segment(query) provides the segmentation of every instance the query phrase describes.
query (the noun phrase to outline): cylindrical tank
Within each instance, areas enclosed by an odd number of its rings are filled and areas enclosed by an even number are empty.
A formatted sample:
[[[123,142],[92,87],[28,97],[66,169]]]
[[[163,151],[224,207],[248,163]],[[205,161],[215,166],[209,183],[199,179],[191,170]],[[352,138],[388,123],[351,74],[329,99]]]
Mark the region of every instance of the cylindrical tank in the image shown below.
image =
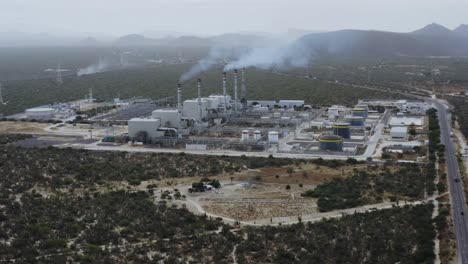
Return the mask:
[[[364,117],[358,116],[350,116],[346,118],[347,120],[351,125],[352,126],[364,126]]]
[[[350,139],[351,133],[351,126],[349,123],[345,122],[341,122],[339,123],[335,123],[333,126],[333,134],[339,136],[340,136],[346,139]]]
[[[27,118],[34,119],[43,119],[52,118],[54,114],[55,109],[48,107],[37,107],[39,108],[34,108],[28,109],[25,111]]]
[[[339,136],[335,135],[321,135],[319,139],[319,147],[321,151],[343,151],[343,138]]]
[[[254,140],[257,141],[261,139],[261,131],[257,130],[255,131],[254,132]]]
[[[271,143],[278,143],[279,141],[279,133],[276,131],[272,131],[268,132],[268,141]]]
[[[241,141],[248,141],[249,139],[249,131],[247,130],[242,130],[241,135]]]
[[[364,117],[367,118],[368,116],[368,114],[369,110],[368,105],[363,104],[359,104],[354,107],[357,109],[363,109],[364,111]]]
[[[366,110],[362,108],[353,108],[352,111],[352,116],[362,117],[366,117]]]

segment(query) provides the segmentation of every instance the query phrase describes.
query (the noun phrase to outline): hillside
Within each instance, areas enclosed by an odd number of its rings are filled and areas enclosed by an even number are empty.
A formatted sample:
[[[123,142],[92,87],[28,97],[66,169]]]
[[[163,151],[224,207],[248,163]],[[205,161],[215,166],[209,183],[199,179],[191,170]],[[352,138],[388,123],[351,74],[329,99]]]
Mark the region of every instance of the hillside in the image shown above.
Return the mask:
[[[467,27],[461,26],[453,31],[437,24],[431,24],[421,29],[407,33],[400,33],[380,31],[358,30],[344,30],[322,33],[313,33],[305,36],[298,40],[298,42],[308,48],[312,54],[321,56],[362,57],[420,56],[463,56],[468,55],[468,34],[465,34]]]

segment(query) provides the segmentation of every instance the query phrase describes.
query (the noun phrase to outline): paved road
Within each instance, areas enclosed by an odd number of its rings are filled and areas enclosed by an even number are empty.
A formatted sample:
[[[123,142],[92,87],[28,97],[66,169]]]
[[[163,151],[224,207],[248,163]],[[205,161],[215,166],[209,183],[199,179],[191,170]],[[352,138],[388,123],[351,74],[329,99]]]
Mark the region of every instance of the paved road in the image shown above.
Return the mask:
[[[460,177],[458,162],[456,158],[456,149],[450,135],[452,131],[451,124],[451,119],[448,115],[446,107],[446,104],[438,100],[402,92],[398,91],[394,91],[362,85],[339,83],[339,84],[372,90],[388,91],[390,93],[401,94],[419,99],[422,99],[433,103],[436,107],[438,111],[441,135],[441,143],[445,145],[445,153],[449,183],[449,187],[452,203],[454,223],[457,246],[457,263],[468,264],[468,232],[466,202],[463,189],[463,181],[455,182],[455,179]]]
[[[445,105],[437,101],[433,101],[437,108],[439,117],[441,134],[441,141],[445,146],[445,154],[447,166],[447,171],[449,182],[453,211],[454,224],[457,243],[458,263],[468,264],[468,236],[467,213],[462,181],[455,182],[455,178],[460,178],[459,168],[456,156],[456,150],[453,142],[450,136],[452,129],[450,126],[450,118],[448,115]]]

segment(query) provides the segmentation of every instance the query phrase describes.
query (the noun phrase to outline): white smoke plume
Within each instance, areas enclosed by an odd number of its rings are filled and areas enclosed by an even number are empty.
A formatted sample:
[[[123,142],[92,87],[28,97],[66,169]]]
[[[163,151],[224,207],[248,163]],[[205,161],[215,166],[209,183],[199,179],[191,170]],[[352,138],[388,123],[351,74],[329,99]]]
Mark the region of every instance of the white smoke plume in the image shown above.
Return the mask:
[[[210,52],[207,57],[201,60],[195,65],[182,75],[179,80],[182,83],[187,81],[217,65],[224,63],[224,59],[228,57],[232,56],[232,49],[225,47],[215,47],[210,50]]]
[[[217,47],[212,49],[209,55],[194,66],[180,77],[180,81],[184,82],[208,70],[214,66],[226,62],[222,59],[229,58],[234,58],[233,62],[229,62],[224,66],[224,71],[230,71],[234,69],[253,67],[264,69],[277,68],[282,68],[303,67],[307,65],[312,58],[312,53],[308,47],[301,41],[272,40],[265,44],[244,50],[240,54],[238,51],[234,52],[232,46],[231,48],[223,47],[225,48]]]
[[[312,57],[312,54],[308,48],[301,42],[293,42],[291,43],[275,43],[265,47],[255,48],[251,49],[249,52],[241,56],[236,60],[226,65],[224,69],[226,71],[230,71],[230,70],[250,67],[254,67],[264,69],[270,69],[274,67],[281,68],[302,67],[306,66]]]
[[[82,68],[77,71],[77,76],[80,76],[89,74],[93,74],[103,72],[109,69],[111,65],[107,62],[100,60],[99,62],[91,65],[85,68]]]

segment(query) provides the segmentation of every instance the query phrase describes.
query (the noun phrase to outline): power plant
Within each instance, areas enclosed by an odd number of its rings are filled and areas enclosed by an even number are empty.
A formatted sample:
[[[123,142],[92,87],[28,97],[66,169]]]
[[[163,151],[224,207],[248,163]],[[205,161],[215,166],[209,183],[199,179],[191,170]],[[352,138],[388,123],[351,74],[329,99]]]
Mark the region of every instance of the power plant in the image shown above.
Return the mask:
[[[396,101],[363,101],[353,106],[332,105],[328,107],[307,105],[303,99],[249,98],[247,92],[247,70],[243,68],[239,71],[235,68],[230,74],[223,72],[219,80],[219,93],[207,94],[203,81],[198,78],[191,90],[196,89],[196,98],[184,98],[184,91],[187,87],[178,82],[174,86],[174,95],[166,98],[152,99],[137,97],[126,99],[115,98],[111,101],[95,100],[92,88],[84,99],[65,103],[41,106],[29,109],[22,113],[7,117],[22,120],[74,122],[77,118],[82,119],[96,127],[105,127],[105,131],[113,131],[111,135],[107,132],[102,144],[113,142],[123,142],[136,147],[142,145],[147,149],[170,148],[174,151],[203,151],[223,153],[233,151],[317,156],[330,155],[346,157],[372,153],[368,148],[375,149],[377,146],[375,137],[382,135],[383,126],[382,122],[392,126],[389,139],[402,141],[409,140],[408,129],[393,128],[410,124],[422,125],[423,119],[408,114],[420,114],[426,111],[425,105],[418,102]],[[387,109],[383,112],[376,111],[375,105],[397,108],[402,112],[392,116],[392,112]],[[127,132],[115,135],[115,126],[121,126]],[[97,109],[108,109],[99,113]]]

